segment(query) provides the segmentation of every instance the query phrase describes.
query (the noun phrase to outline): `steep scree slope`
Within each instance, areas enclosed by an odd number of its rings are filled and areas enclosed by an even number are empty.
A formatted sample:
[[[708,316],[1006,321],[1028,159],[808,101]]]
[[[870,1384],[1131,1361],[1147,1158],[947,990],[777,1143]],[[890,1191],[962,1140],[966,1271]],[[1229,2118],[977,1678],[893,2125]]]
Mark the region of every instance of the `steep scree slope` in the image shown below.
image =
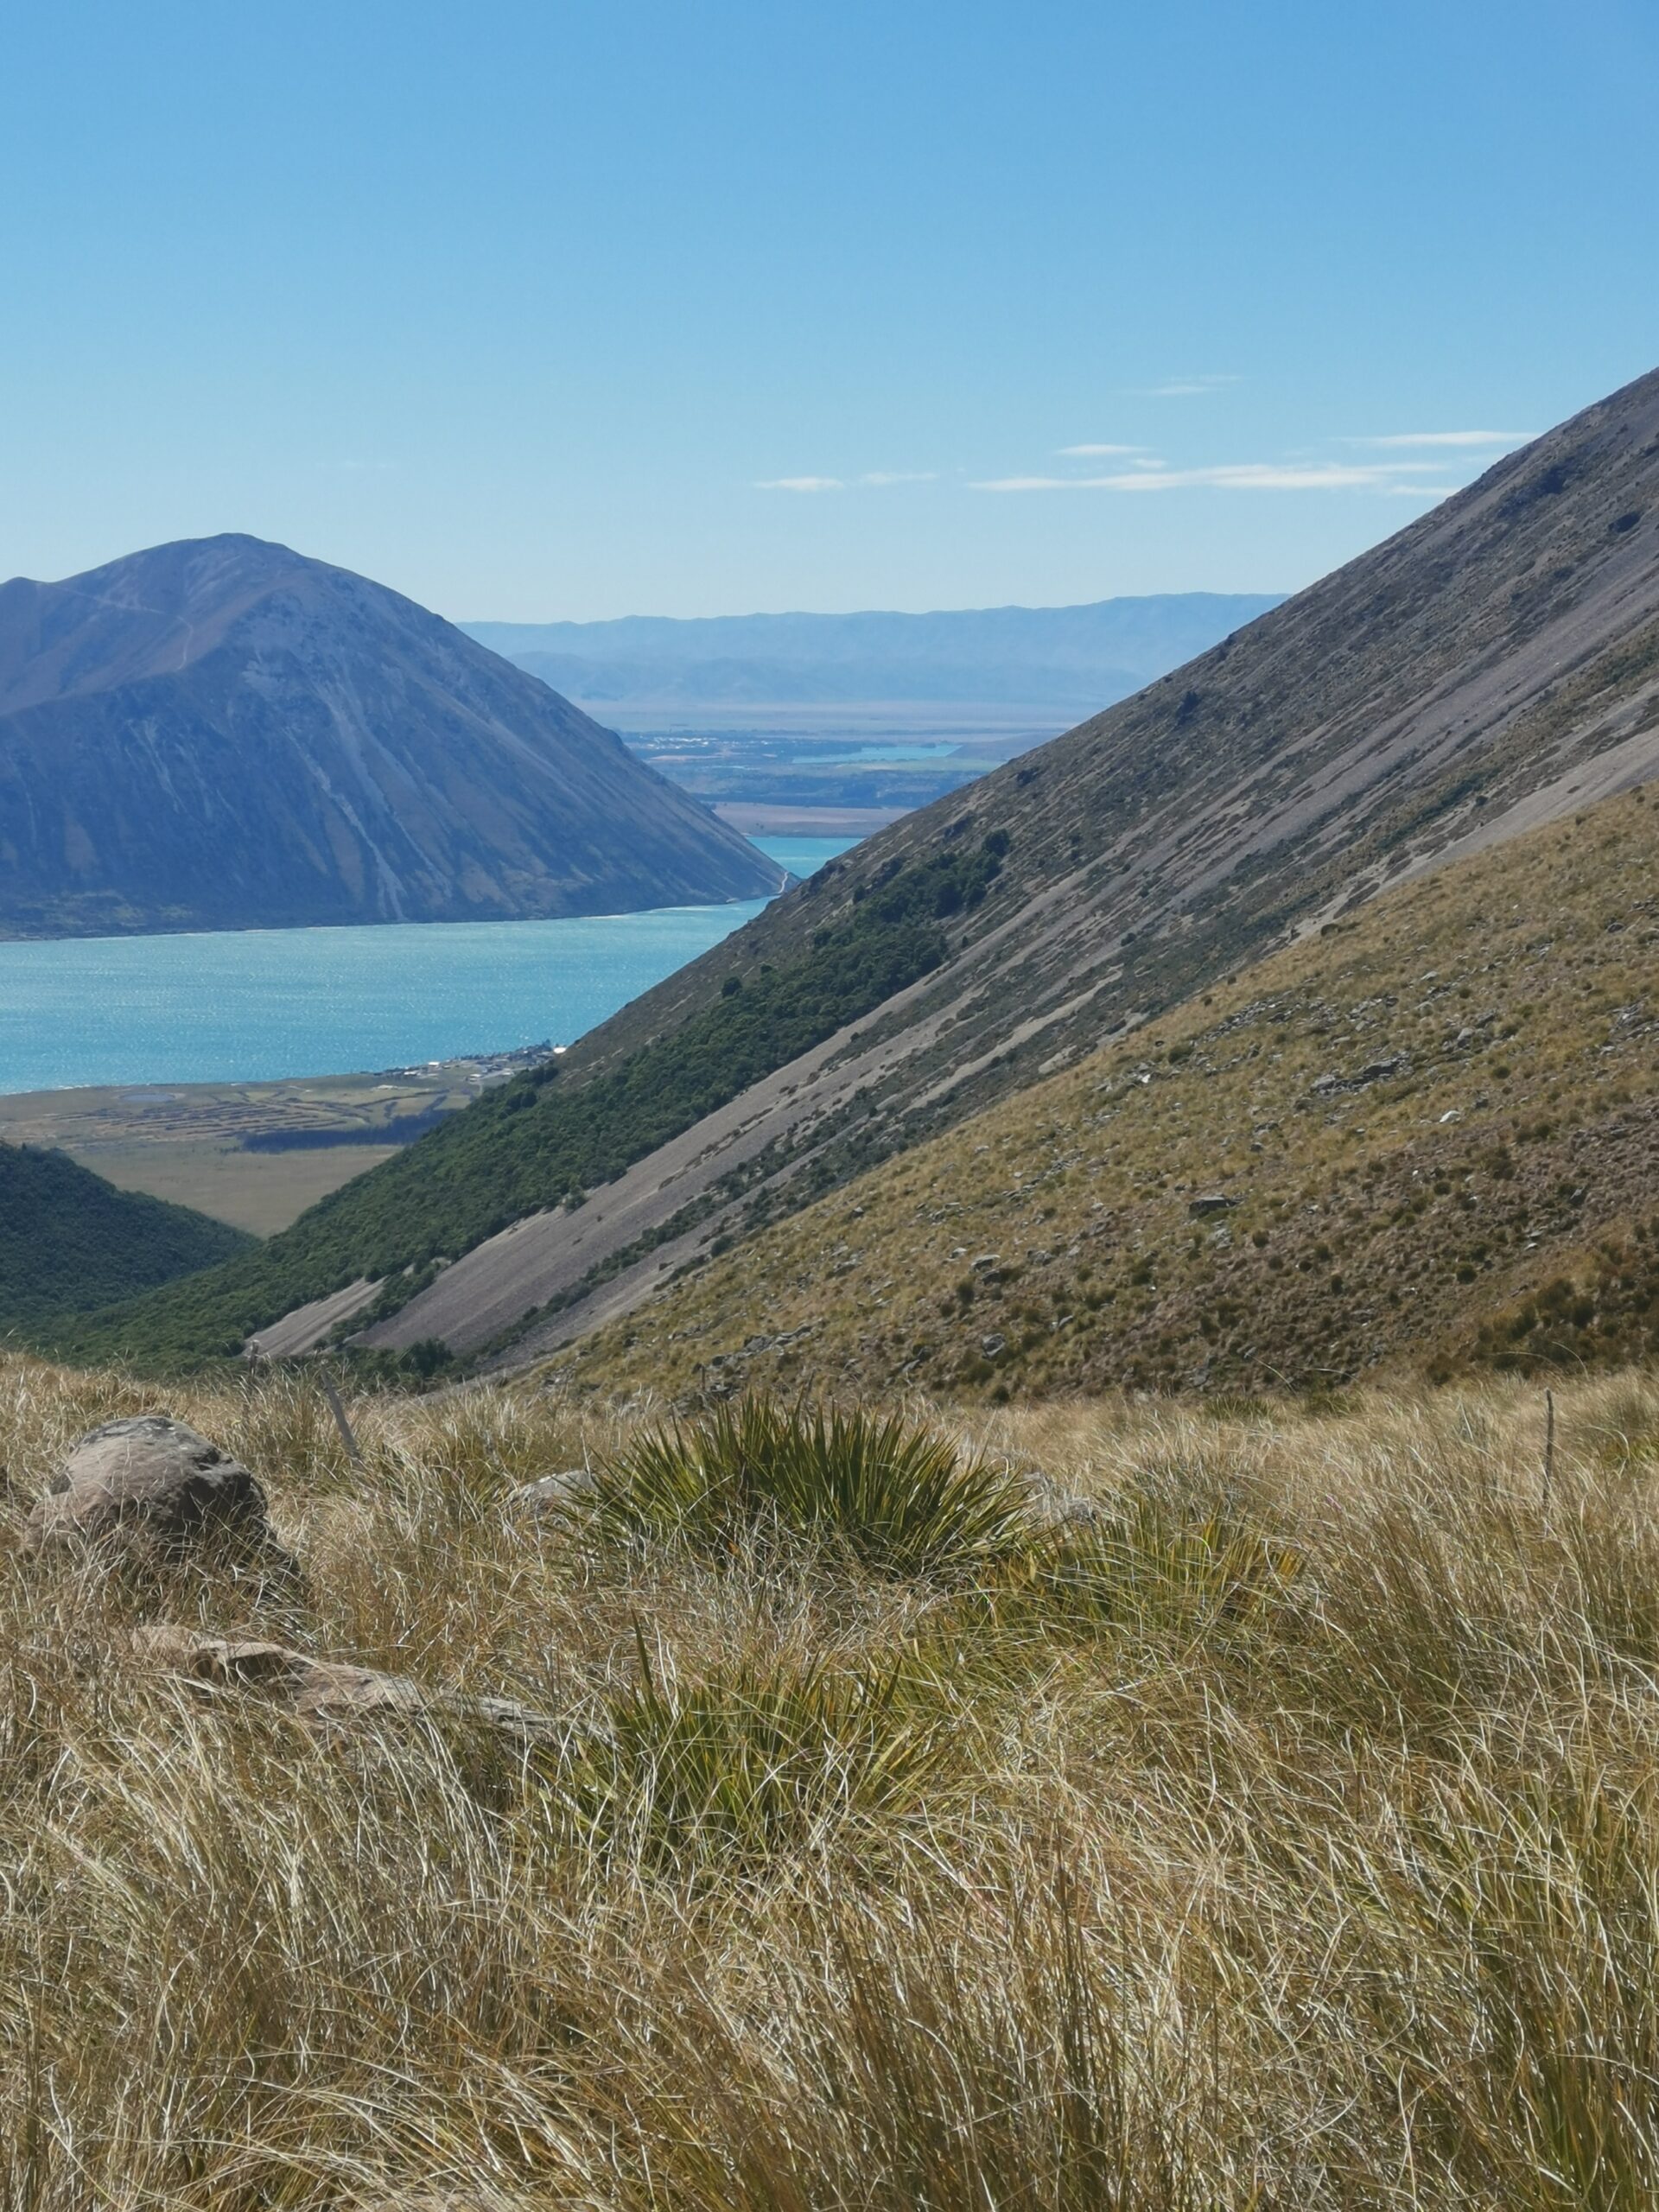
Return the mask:
[[[702,1270],[564,1356],[563,1370],[595,1388],[727,1392],[749,1383],[847,1390],[913,1387],[1001,1396],[1113,1386],[1244,1389],[1339,1382],[1384,1361],[1422,1360],[1436,1376],[1470,1363],[1529,1371],[1618,1363],[1659,1354],[1659,786],[1601,804],[1405,886],[1135,1034],[866,1175]]]
[[[411,601],[363,578],[250,537],[229,537],[162,546],[57,584],[16,579],[0,587],[0,935],[47,935],[591,913],[762,896],[778,888],[778,868],[547,687]]]
[[[1471,487],[1171,677],[975,786],[895,825],[601,1027],[569,1056],[565,1079],[580,1083],[695,1016],[729,979],[785,961],[892,875],[992,832],[1009,842],[1000,879],[982,904],[950,925],[951,954],[881,1012],[776,1071],[580,1209],[526,1222],[476,1252],[370,1338],[390,1345],[434,1336],[467,1351],[500,1338],[531,1306],[548,1306],[521,1349],[543,1351],[626,1306],[715,1240],[744,1235],[850,1173],[1057,1067],[1395,880],[1642,779],[1659,760],[1659,372],[1502,461]]]

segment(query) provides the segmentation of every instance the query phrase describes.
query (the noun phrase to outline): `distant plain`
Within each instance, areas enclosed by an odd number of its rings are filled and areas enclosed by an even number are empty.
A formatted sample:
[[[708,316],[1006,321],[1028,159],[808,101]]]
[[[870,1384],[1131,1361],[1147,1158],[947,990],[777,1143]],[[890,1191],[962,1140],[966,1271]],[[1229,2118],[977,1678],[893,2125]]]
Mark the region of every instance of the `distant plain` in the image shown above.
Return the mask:
[[[626,742],[646,762],[770,852],[772,838],[868,836],[906,814],[966,785],[1067,728],[1073,716],[1052,708],[966,707],[948,702],[898,702],[806,708],[791,702],[746,709],[717,703],[700,711],[631,706],[619,718]]]
[[[391,1156],[397,1144],[369,1141],[375,1131],[461,1107],[478,1094],[482,1081],[467,1063],[452,1063],[429,1070],[302,1077],[270,1083],[86,1087],[0,1096],[0,1141],[58,1148],[118,1186],[184,1205],[260,1236],[272,1234],[346,1181]],[[274,1132],[331,1134],[339,1141],[279,1149],[247,1149],[248,1137],[268,1138]]]

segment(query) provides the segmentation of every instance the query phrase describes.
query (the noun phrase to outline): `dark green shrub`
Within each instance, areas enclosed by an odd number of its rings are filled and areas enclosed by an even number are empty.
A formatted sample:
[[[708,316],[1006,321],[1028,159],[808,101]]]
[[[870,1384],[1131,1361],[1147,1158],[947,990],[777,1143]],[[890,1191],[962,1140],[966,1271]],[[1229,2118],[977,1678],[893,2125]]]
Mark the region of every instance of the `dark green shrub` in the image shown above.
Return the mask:
[[[950,1579],[1022,1549],[1033,1525],[1031,1492],[1022,1479],[896,1417],[794,1407],[755,1397],[645,1434],[607,1464],[598,1474],[595,1510],[599,1526],[615,1539],[679,1541],[718,1557],[755,1537],[792,1536],[838,1547],[863,1566],[899,1576]]]

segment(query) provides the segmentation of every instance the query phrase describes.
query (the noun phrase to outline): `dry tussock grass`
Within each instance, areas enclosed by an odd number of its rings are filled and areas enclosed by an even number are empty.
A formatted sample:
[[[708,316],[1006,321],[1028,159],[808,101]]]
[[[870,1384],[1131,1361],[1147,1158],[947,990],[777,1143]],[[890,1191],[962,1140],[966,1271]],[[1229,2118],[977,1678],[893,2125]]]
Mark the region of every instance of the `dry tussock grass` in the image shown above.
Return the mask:
[[[448,1686],[515,1694],[569,1721],[570,1757],[511,1752],[416,1723],[319,1738],[253,1695],[211,1697],[134,1671],[121,1632],[138,1611],[236,1627],[253,1602],[244,1586],[201,1580],[147,1593],[77,1567],[0,1569],[0,2174],[9,2206],[292,2207],[1081,2208],[1648,2206],[1659,2190],[1659,1381],[1637,1373],[1564,1390],[1552,1485],[1543,1490],[1541,1404],[1516,1385],[1227,1412],[1113,1402],[933,1419],[988,1454],[1041,1468],[1103,1508],[1058,1573],[1011,1569],[976,1586],[895,1580],[807,1541],[696,1548],[514,1522],[499,1507],[512,1482],[613,1452],[639,1426],[524,1392],[359,1403],[365,1468],[353,1470],[310,1381],[177,1388],[165,1402],[257,1471],[308,1587],[261,1629]],[[153,1388],[12,1360],[0,1367],[0,1440],[14,1523],[67,1442],[96,1421],[163,1402]]]
[[[1541,1374],[1649,1360],[1659,1349],[1659,1028],[1653,1002],[1659,810],[1640,792],[1615,798],[1382,893],[1354,916],[1178,1001],[1172,1011],[895,1156],[666,1284],[656,1297],[552,1355],[571,1376],[601,1392],[652,1386],[682,1397],[734,1384],[882,1393],[901,1378],[961,1401],[1088,1392],[1104,1383],[1245,1391],[1377,1376],[1379,1363]],[[1217,1218],[1189,1211],[1206,1194],[1229,1202]]]

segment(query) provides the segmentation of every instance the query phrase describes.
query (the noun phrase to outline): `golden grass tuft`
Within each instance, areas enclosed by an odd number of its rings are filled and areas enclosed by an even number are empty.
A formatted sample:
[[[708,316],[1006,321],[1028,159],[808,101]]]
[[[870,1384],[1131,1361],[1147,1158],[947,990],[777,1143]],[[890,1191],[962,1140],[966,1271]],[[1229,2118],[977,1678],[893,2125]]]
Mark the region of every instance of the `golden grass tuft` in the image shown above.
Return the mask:
[[[620,1546],[501,1510],[512,1485],[550,1469],[612,1463],[643,1426],[521,1389],[353,1404],[365,1465],[354,1470],[308,1377],[156,1389],[10,1358],[0,1363],[0,1441],[11,1532],[67,1443],[97,1420],[162,1402],[255,1467],[306,1580],[277,1618],[228,1580],[149,1592],[73,1565],[0,1565],[0,2202],[21,2208],[697,2208],[763,2212],[1256,2208],[1646,2208],[1659,2182],[1659,1380],[1638,1370],[1563,1388],[1548,1486],[1541,1394],[1516,1382],[1234,1408],[1105,1400],[1021,1410],[917,1408],[963,1458],[1089,1499],[1095,1513],[962,1583],[897,1573],[834,1545],[739,1541],[719,1554],[648,1534]],[[250,1625],[453,1690],[513,1695],[560,1722],[552,1743],[493,1745],[416,1721],[314,1734],[276,1703],[143,1673],[126,1632],[136,1617],[185,1603],[215,1629]]]

